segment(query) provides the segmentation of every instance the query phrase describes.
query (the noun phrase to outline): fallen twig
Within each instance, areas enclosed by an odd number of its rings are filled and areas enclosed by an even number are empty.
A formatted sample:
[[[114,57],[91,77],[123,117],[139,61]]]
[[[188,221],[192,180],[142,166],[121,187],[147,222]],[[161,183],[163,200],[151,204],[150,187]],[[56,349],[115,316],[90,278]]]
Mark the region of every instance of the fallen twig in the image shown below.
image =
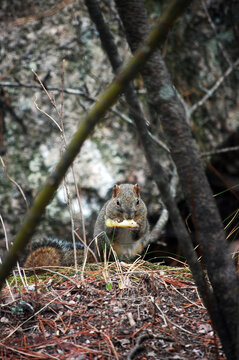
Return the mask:
[[[137,337],[136,343],[133,349],[129,352],[127,356],[127,360],[132,360],[137,354],[139,352],[143,350],[144,346],[142,343],[150,338],[149,334],[144,334]]]

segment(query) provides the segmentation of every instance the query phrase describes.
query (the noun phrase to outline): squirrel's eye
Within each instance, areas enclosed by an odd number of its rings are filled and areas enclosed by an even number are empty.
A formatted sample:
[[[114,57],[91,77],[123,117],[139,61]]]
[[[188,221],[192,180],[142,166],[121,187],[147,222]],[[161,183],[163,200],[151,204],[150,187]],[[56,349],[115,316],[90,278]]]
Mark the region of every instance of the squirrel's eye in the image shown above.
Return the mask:
[[[116,203],[119,207],[120,204],[120,201],[118,200],[117,199]]]
[[[136,205],[139,205],[139,199],[136,200]]]

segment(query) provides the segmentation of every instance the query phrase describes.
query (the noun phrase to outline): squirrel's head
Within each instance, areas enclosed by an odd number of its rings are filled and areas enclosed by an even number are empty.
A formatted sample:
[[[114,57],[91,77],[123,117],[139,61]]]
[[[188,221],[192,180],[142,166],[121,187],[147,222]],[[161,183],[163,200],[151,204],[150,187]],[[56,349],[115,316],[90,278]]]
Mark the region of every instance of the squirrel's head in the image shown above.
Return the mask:
[[[113,190],[111,203],[110,208],[111,214],[113,211],[113,216],[122,219],[130,220],[128,219],[134,219],[136,215],[140,213],[145,207],[143,202],[140,197],[140,192],[138,183],[134,185],[130,184],[123,184],[119,185],[114,185]]]

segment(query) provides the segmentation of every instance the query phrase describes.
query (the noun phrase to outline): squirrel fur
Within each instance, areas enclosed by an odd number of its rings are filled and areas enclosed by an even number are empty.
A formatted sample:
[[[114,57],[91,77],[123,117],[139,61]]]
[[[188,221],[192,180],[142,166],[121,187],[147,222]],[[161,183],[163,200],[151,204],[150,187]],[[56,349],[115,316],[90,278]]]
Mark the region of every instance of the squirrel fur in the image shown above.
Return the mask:
[[[145,204],[141,198],[138,184],[122,184],[113,186],[112,199],[108,200],[100,211],[95,224],[94,231],[95,243],[93,251],[96,257],[99,261],[103,261],[105,256],[104,251],[110,254],[111,245],[119,259],[131,259],[142,253],[150,238],[149,227],[147,216],[147,209]],[[74,254],[73,245],[71,242],[54,238],[42,238],[33,241],[20,261],[20,264],[26,267],[57,266],[70,266],[74,265]],[[107,227],[105,222],[108,218],[116,221],[133,220],[137,223],[138,228],[123,228]],[[84,256],[84,249],[83,245],[78,240],[76,243],[77,262],[82,264]],[[88,262],[95,262],[94,256],[89,251],[88,256]],[[109,259],[114,260],[112,256]]]
[[[41,238],[36,240],[32,242],[32,245],[27,247],[27,250],[21,259],[19,263],[25,267],[29,267],[54,266],[70,266],[74,265],[74,254],[73,243],[68,241],[50,237],[48,238]],[[78,263],[83,263],[84,250],[83,246],[80,242],[76,242],[76,254]]]

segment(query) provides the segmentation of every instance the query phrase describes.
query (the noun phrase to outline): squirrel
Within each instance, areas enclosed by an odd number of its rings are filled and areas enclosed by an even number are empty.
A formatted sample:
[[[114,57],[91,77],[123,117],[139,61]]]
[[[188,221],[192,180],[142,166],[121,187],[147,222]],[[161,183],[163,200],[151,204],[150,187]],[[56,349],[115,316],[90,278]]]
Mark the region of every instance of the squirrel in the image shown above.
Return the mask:
[[[149,224],[147,218],[147,208],[140,196],[139,185],[125,184],[114,185],[111,199],[107,201],[100,211],[95,224],[94,231],[95,244],[94,242],[93,252],[95,256],[89,251],[87,260],[90,262],[100,261],[104,261],[104,249],[110,255],[110,244],[120,259],[133,258],[142,253],[143,249],[149,241]],[[41,238],[34,241],[27,248],[26,252],[20,260],[20,264],[25,267],[56,266],[70,266],[74,265],[74,254],[73,245],[71,242],[54,238]],[[134,220],[136,227],[130,228],[108,227],[106,223],[107,218],[119,222],[126,220]],[[77,241],[76,244],[76,254],[78,263],[82,263],[84,258],[84,245]],[[114,260],[112,254],[109,260]]]
[[[110,244],[120,259],[133,258],[142,253],[143,250],[150,238],[149,225],[147,218],[147,208],[140,196],[139,184],[122,184],[120,185],[114,185],[113,189],[112,198],[108,201],[105,204],[101,210],[96,221],[94,230],[95,246],[95,252],[102,261],[104,257],[103,253],[107,248],[110,252]],[[119,222],[126,220],[134,220],[138,226],[131,228],[111,227],[107,227],[106,222],[107,218],[114,221]],[[110,259],[114,260],[112,255]]]
[[[59,266],[70,266],[74,265],[74,254],[73,243],[68,241],[50,237],[48,238],[40,238],[36,240],[32,241],[32,244],[27,246],[27,250],[21,258],[20,261],[20,265],[26,267]],[[78,263],[83,263],[84,249],[83,245],[78,241],[76,243],[76,254]]]

